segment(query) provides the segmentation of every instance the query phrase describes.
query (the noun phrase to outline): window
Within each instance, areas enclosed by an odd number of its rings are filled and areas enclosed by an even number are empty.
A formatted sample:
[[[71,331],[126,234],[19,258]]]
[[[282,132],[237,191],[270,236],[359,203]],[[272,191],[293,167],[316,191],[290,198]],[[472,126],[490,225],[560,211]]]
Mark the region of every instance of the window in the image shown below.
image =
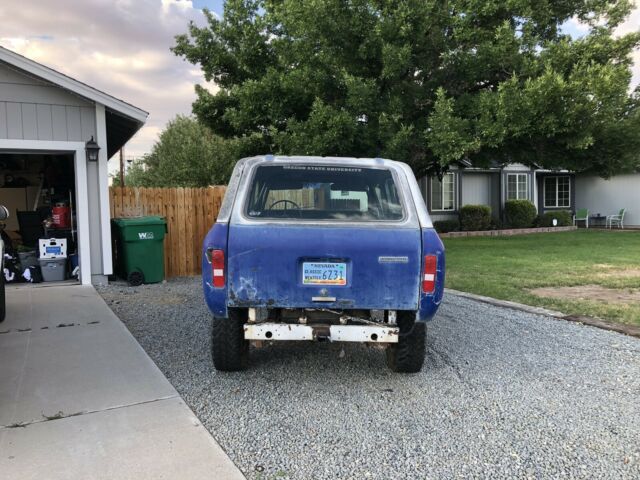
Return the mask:
[[[544,177],[544,206],[550,208],[570,207],[570,180],[569,176],[553,176],[553,177]]]
[[[528,189],[528,174],[521,174],[507,174],[507,200],[526,200],[529,198]]]
[[[455,210],[455,173],[445,173],[441,182],[435,177],[431,177],[431,211],[451,211]]]
[[[247,202],[246,215],[253,218],[300,220],[355,220],[374,221],[403,220],[404,212],[397,187],[390,170],[381,168],[366,168],[335,165],[297,165],[263,165],[256,168]]]

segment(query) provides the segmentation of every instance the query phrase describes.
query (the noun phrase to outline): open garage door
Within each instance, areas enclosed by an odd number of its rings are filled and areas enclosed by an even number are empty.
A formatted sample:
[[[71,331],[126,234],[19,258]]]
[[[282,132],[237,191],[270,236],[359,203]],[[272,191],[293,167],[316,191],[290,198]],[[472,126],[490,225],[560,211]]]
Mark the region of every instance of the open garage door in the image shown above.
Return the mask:
[[[53,282],[77,283],[80,272],[78,258],[78,227],[75,162],[73,153],[33,153],[12,152],[0,154],[0,205],[4,205],[9,212],[9,217],[2,224],[2,235],[5,247],[4,277],[7,284]]]

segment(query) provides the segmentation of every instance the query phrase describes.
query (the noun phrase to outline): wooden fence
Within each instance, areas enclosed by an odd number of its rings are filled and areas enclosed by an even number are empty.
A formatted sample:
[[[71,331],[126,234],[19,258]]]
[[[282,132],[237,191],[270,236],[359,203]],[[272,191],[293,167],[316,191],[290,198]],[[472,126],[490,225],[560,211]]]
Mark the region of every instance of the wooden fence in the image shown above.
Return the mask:
[[[154,188],[110,187],[110,208],[111,218],[140,216],[145,215],[158,215],[166,218],[169,232],[165,238],[164,247],[165,277],[197,275],[201,273],[201,250],[204,237],[217,218],[226,187],[222,186],[204,188]]]

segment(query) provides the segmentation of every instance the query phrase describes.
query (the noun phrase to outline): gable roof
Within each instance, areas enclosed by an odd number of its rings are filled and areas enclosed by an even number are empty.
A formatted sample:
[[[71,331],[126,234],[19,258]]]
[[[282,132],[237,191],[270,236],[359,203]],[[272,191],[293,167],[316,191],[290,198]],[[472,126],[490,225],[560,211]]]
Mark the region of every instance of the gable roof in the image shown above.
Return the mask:
[[[129,118],[142,125],[146,120],[148,116],[148,112],[88,85],[12,51],[0,46],[0,61],[4,62],[37,77],[47,81],[57,86],[102,105],[114,112]]]
[[[110,158],[130,140],[144,124],[149,114],[145,111],[133,105],[41,64],[12,51],[0,46],[0,64],[5,64],[27,74],[78,96],[105,107],[105,116],[107,140],[107,157]]]

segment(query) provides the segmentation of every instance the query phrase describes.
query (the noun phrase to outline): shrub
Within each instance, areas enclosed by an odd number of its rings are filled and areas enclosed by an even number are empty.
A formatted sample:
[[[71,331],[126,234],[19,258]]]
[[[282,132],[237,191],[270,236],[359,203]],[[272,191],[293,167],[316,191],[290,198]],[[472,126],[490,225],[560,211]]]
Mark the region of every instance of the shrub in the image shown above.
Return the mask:
[[[459,216],[460,220],[460,227],[462,231],[471,231],[488,230],[491,225],[491,207],[484,205],[465,205],[460,208]]]
[[[572,216],[571,212],[564,210],[557,211],[549,211],[540,216],[539,219],[538,225],[542,227],[549,227],[553,226],[553,218],[557,219],[557,226],[568,226],[572,225]]]
[[[492,230],[499,230],[503,228],[503,225],[501,220],[497,218],[493,217],[491,219],[491,223],[489,229]]]
[[[507,224],[511,228],[527,228],[532,227],[536,218],[537,214],[534,204],[527,200],[510,200],[505,203],[505,215]]]
[[[445,220],[435,221],[433,223],[435,230],[439,233],[446,233],[459,230],[460,225],[458,219],[453,219],[449,220]]]

